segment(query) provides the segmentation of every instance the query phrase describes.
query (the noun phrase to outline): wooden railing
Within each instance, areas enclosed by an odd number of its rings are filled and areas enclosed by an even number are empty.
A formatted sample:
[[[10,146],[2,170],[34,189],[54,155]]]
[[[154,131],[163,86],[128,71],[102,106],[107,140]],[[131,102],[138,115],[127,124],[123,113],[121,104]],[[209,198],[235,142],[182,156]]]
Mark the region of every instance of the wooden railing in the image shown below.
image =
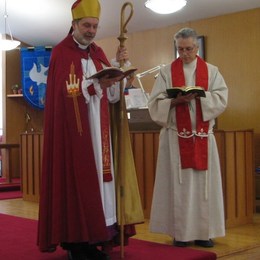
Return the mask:
[[[226,226],[229,227],[237,226],[243,224],[252,223],[255,203],[254,155],[254,150],[253,141],[254,135],[253,130],[242,130],[240,131],[216,131],[215,135],[219,151],[221,167],[225,210]]]
[[[215,132],[216,140],[219,152],[222,175],[223,190],[224,198],[226,225],[227,227],[231,227],[241,225],[241,224],[252,223],[253,219],[254,205],[254,182],[253,159],[253,130],[233,131],[218,131]],[[159,131],[149,132],[140,132],[136,131],[131,133],[133,150],[140,191],[144,212],[146,218],[150,218],[150,210],[152,201],[152,197],[156,166],[159,138]]]
[[[215,134],[219,152],[222,174],[222,178],[225,210],[226,227],[232,227],[248,223],[252,223],[253,219],[254,205],[254,191],[253,148],[253,130],[229,131],[223,131],[217,130]],[[149,219],[152,200],[153,189],[155,177],[159,138],[159,131],[145,131],[139,132],[137,131],[131,132],[131,139],[140,193],[145,217]],[[43,137],[42,133],[36,133],[32,134],[21,134],[21,160],[22,180],[23,196],[24,200],[39,201],[40,174]]]
[[[19,148],[19,144],[4,143],[0,143],[0,151],[1,169],[3,176],[1,176],[5,178],[5,184],[7,184],[11,183],[14,176],[13,175],[13,174],[12,151],[15,148]],[[3,151],[3,156],[5,160],[2,160],[2,149]],[[4,162],[2,165],[2,161]]]
[[[22,185],[23,199],[27,201],[39,202],[40,185],[40,181],[42,162],[43,138],[43,133],[25,133],[21,134],[21,138],[20,142],[21,142],[20,164],[22,180]]]

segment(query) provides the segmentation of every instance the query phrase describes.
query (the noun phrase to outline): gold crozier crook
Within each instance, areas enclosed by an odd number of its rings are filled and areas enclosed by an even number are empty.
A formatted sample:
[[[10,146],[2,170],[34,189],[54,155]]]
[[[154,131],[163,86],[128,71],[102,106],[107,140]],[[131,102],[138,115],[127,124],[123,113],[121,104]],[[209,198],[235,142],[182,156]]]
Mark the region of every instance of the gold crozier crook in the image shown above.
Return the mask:
[[[128,38],[125,35],[126,32],[127,34],[127,30],[126,27],[133,15],[133,7],[132,3],[128,2],[127,2],[122,6],[121,10],[121,14],[120,31],[120,37],[119,35],[118,39],[120,42],[120,47],[124,47],[125,40]],[[125,19],[125,11],[128,6],[131,8],[130,11],[129,15],[126,21],[124,21]],[[123,62],[122,60],[120,65],[123,66]]]

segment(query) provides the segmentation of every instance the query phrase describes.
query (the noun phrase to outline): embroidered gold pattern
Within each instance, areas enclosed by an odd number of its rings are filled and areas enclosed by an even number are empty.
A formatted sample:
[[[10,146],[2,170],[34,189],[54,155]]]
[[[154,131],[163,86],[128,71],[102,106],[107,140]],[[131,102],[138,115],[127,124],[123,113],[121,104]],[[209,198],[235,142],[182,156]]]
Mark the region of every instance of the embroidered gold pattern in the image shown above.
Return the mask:
[[[111,173],[110,166],[111,168],[110,161],[110,151],[109,146],[110,148],[109,139],[109,134],[108,129],[103,129],[102,140],[102,145],[103,163],[103,172],[112,174]]]
[[[83,131],[82,129],[82,126],[79,109],[77,97],[81,95],[79,88],[79,78],[77,79],[76,80],[75,67],[72,61],[72,63],[70,67],[69,81],[70,82],[66,81],[66,85],[68,94],[68,97],[71,97],[73,100],[74,108],[76,119],[78,131],[81,136]]]

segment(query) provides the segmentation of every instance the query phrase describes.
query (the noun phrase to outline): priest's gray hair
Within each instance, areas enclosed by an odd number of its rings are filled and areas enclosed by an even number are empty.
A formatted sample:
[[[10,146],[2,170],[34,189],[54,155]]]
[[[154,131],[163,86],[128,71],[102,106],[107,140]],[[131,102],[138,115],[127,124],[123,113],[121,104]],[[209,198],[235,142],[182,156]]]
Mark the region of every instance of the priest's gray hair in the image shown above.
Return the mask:
[[[181,38],[185,39],[187,38],[191,38],[189,37],[193,38],[194,44],[198,46],[198,39],[197,41],[198,36],[195,30],[191,28],[183,28],[177,32],[174,36],[174,40],[176,45],[177,40]]]

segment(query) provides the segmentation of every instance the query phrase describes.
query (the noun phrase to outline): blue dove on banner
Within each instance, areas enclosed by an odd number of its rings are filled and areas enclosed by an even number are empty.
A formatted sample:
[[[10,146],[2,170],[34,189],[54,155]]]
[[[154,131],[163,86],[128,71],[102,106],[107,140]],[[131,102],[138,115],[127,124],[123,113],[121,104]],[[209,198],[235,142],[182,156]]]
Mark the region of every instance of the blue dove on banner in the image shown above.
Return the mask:
[[[25,100],[29,102],[33,106],[40,109],[44,109],[47,78],[51,50],[50,48],[39,46],[41,47],[25,48],[21,48],[21,56],[22,78],[22,83],[23,93]]]
[[[46,73],[48,69],[48,67],[43,66],[45,65],[40,64],[40,70],[38,73],[37,68],[37,66],[34,62],[33,66],[34,67],[30,70],[29,75],[32,81],[36,82],[38,86],[39,85],[42,83],[45,84],[47,83],[47,75]]]

